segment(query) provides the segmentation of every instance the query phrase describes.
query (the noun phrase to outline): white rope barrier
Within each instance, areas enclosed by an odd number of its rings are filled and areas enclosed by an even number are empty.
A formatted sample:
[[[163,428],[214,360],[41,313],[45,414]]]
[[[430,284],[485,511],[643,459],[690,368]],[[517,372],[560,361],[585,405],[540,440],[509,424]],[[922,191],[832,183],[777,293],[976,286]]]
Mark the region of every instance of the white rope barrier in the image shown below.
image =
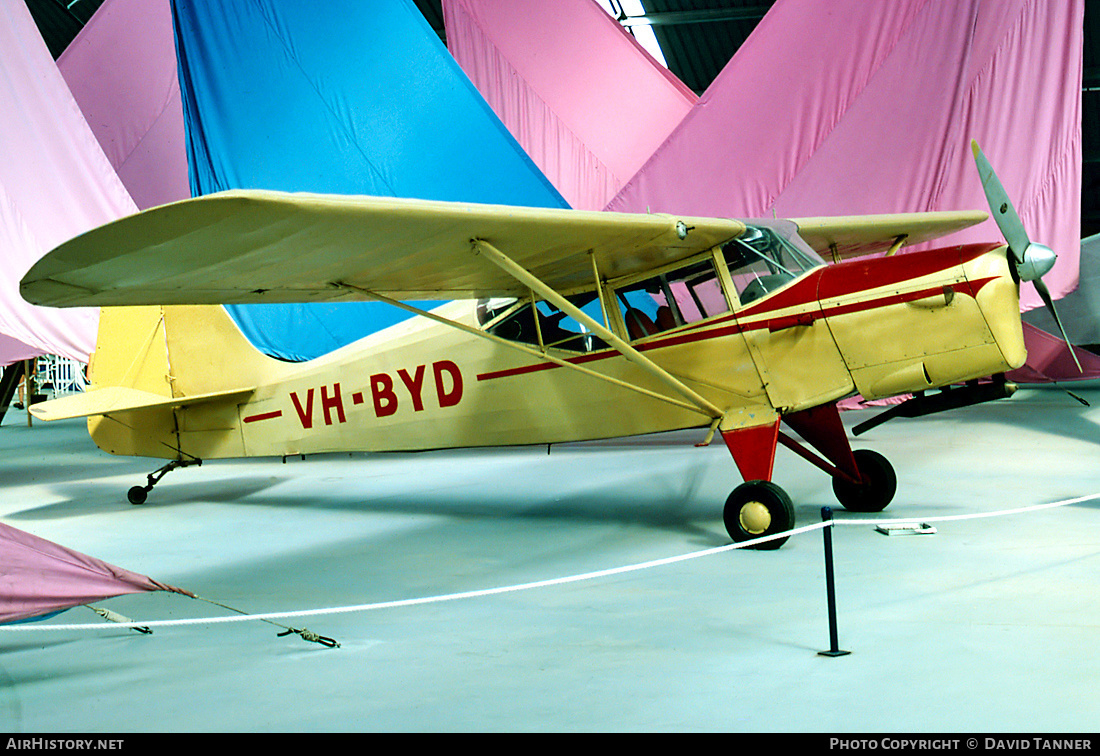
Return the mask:
[[[824,528],[828,525],[823,522],[751,540],[676,556],[586,573],[502,587],[476,590],[426,597],[394,600],[348,606],[305,610],[206,618],[195,618],[104,624],[0,625],[0,631],[15,632],[89,630],[126,627],[141,627],[146,628],[270,620],[320,616],[415,606],[490,596],[555,586],[608,577],[677,563],[753,546],[791,536]]]
[[[468,591],[425,597],[316,609],[216,617],[134,622],[83,624],[34,624],[0,625],[0,631],[11,632],[71,631],[113,629],[122,627],[145,628],[219,624],[322,616],[426,605],[466,599],[479,598],[587,581],[675,564],[739,549],[749,548],[771,541],[815,531],[837,525],[875,525],[925,523],[967,520],[1010,515],[1046,510],[1100,499],[1100,493],[1055,502],[993,512],[925,518],[869,519],[832,519],[764,537],[676,556],[580,574],[501,587]]]
[[[845,525],[871,525],[878,526],[903,524],[957,521],[979,519],[1012,515],[1057,508],[1089,501],[1100,499],[1100,493],[1083,496],[1049,503],[991,512],[967,514],[963,515],[949,515],[934,517],[912,517],[892,519],[844,519],[834,520],[835,523]]]

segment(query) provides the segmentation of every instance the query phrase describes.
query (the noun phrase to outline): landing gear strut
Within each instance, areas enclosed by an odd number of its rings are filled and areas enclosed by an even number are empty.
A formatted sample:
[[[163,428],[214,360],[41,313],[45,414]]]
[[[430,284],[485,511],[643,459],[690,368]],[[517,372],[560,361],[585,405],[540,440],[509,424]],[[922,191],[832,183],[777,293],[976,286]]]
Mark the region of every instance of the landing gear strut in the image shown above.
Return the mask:
[[[734,490],[727,500],[723,513],[725,525],[731,538],[738,543],[790,530],[795,526],[795,515],[789,496],[778,486],[770,482],[776,449],[780,443],[833,477],[834,494],[845,509],[856,512],[879,512],[888,505],[896,492],[896,475],[890,463],[880,454],[867,450],[852,451],[835,405],[822,406],[784,415],[781,419],[803,438],[801,442],[782,432],[778,415],[769,423],[722,431],[722,436],[746,482]],[[759,549],[777,549],[786,541],[786,537],[755,545]]]
[[[145,504],[148,494],[153,488],[167,473],[179,468],[191,466],[201,465],[203,460],[196,458],[190,459],[177,459],[171,461],[147,476],[147,485],[131,487],[127,493],[127,498],[130,504],[135,505]]]

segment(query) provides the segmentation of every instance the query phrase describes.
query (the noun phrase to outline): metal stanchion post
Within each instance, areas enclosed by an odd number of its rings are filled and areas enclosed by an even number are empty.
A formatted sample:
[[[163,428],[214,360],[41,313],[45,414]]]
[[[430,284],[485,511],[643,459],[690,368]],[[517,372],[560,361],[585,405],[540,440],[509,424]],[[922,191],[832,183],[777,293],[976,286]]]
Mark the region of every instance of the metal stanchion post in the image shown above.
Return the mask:
[[[30,359],[25,361],[24,374],[24,406],[26,411],[27,427],[32,427],[32,416],[30,412],[30,408],[36,391],[35,380],[35,371],[36,359]]]
[[[847,655],[852,652],[839,649],[836,609],[834,572],[832,546],[832,511],[830,507],[822,507],[822,520],[828,524],[823,529],[827,598],[830,632],[830,649],[826,651],[820,651],[819,655],[834,657]]]

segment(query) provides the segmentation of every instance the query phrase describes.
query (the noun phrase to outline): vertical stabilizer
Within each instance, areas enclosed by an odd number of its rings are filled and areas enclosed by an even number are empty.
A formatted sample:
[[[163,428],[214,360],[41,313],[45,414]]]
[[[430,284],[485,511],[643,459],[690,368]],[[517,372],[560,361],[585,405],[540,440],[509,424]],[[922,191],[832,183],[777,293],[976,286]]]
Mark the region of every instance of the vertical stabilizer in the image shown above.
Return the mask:
[[[91,390],[119,387],[173,399],[224,393],[229,395],[270,381],[286,368],[285,364],[261,354],[248,342],[221,306],[146,306],[102,308],[97,345],[90,362]],[[89,417],[89,431],[97,446],[113,454],[174,458],[229,455],[241,448],[236,420],[236,400],[229,396],[223,401],[205,401],[200,410],[170,405],[138,407]]]
[[[222,306],[166,306],[162,308],[170,371],[170,378],[175,396],[191,396],[251,387],[270,381],[286,370],[288,364],[262,354],[249,342]]]
[[[163,308],[159,306],[141,306],[143,307],[101,308],[100,320],[96,347],[89,361],[89,380],[94,388],[119,387],[131,388],[167,397],[173,396],[169,378],[170,372],[164,323]]]
[[[246,339],[221,306],[155,306],[102,308],[96,349],[90,363],[90,380],[95,388],[117,386],[139,390],[167,397],[186,397],[252,387],[269,379],[285,364],[261,354]]]

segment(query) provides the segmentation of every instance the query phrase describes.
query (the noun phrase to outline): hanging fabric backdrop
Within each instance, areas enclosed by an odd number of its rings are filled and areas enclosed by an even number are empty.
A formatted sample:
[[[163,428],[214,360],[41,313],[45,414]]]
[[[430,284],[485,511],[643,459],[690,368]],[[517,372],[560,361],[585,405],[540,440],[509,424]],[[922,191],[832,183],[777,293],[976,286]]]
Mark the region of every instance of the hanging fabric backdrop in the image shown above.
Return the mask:
[[[4,269],[0,281],[0,365],[50,352],[85,362],[94,347],[98,317],[95,309],[61,310],[31,306],[20,297],[17,284],[24,273],[46,252],[72,237],[136,210],[69,92],[24,2],[0,2],[0,248]]]
[[[297,0],[259,0],[247,3],[226,3],[219,0],[173,0],[173,10],[192,194],[198,195],[235,188],[392,196],[548,207],[567,207],[565,200],[537,168],[477,92],[412,2],[405,0],[340,0],[326,3],[324,12]],[[320,355],[408,317],[404,312],[380,303],[236,306],[228,308],[249,339],[271,354],[296,361]]]

